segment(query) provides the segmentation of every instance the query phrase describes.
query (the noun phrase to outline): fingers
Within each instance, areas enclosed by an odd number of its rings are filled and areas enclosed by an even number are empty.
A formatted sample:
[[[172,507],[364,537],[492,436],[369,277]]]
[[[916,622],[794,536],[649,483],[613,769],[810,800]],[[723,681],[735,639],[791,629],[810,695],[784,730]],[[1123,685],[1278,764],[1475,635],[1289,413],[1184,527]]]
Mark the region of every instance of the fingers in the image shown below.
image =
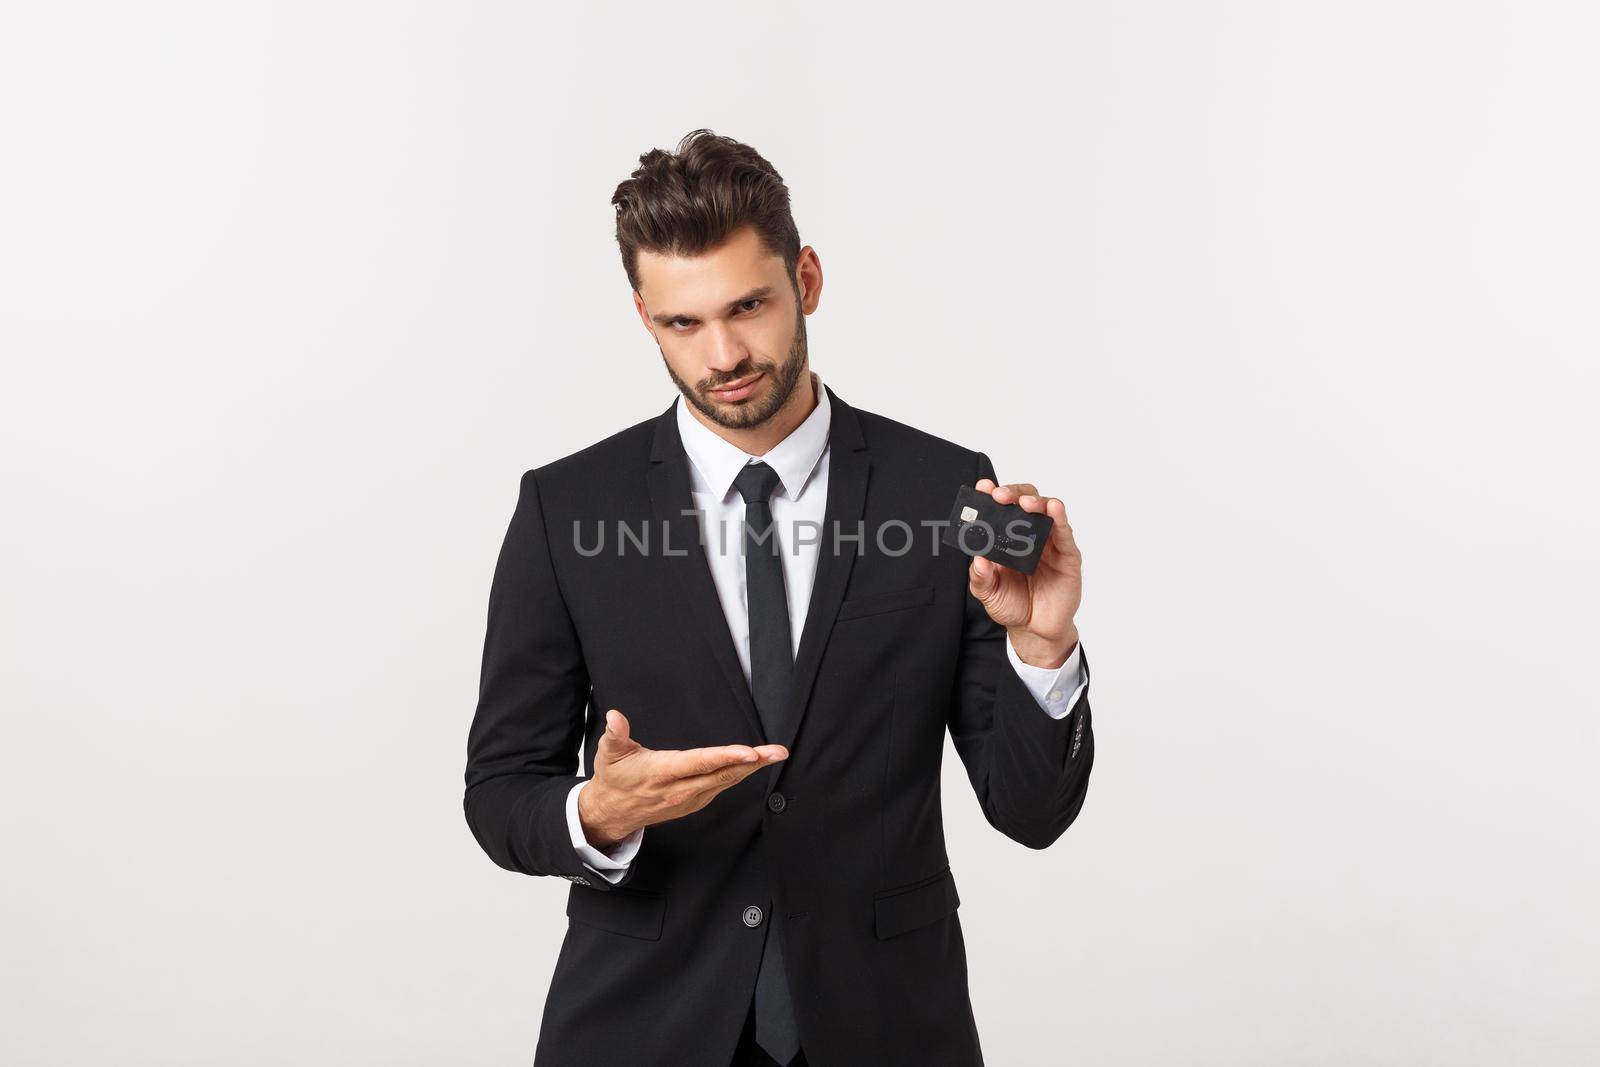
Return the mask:
[[[1053,520],[1048,542],[1066,562],[1076,565],[1081,563],[1081,557],[1067,515],[1064,503],[1059,498],[1028,494],[1018,496],[1017,502],[1026,512],[1046,514]]]
[[[696,800],[707,802],[718,793],[742,781],[750,775],[778,760],[774,759],[765,759],[758,762],[725,766],[714,772],[682,778],[672,785],[667,798],[669,803],[680,804]]]
[[[998,504],[1014,504],[1027,513],[1048,515],[1052,520],[1045,556],[1052,567],[1081,568],[1081,555],[1068,519],[1064,502],[1058,498],[1042,495],[1033,483],[1022,482],[997,485],[991,478],[981,478],[975,484],[976,490],[989,492]],[[969,592],[995,614],[994,607],[1008,602],[1016,590],[1011,585],[1015,578],[1026,578],[982,557],[974,557],[969,564]]]
[[[787,758],[788,750],[782,745],[761,745],[748,750],[757,758],[722,763],[707,771],[683,776],[667,783],[663,800],[670,806],[676,807],[692,803],[695,811],[704,806],[718,793],[740,782],[757,771]],[[701,765],[713,764],[718,757],[700,754],[719,752],[723,749],[701,749],[677,754],[683,756],[694,756]],[[747,746],[724,746],[725,749],[739,749]]]
[[[1057,498],[1044,498],[1047,505],[1046,512],[1054,520],[1049,540],[1060,552],[1064,559],[1074,564],[1081,564],[1081,555],[1068,519],[1064,503]]]
[[[731,766],[749,765],[753,770],[776,760],[771,758],[774,749],[786,756],[788,751],[779,746],[761,746],[767,751],[766,756],[750,745],[728,745],[659,753],[664,758],[659,772],[668,779],[681,779],[712,774]]]
[[[1081,559],[1071,528],[1068,522],[1064,502],[1058,498],[1040,495],[1033,483],[1012,483],[996,486],[988,479],[981,479],[976,488],[983,490],[992,488],[992,494],[998,503],[1006,504],[1015,503],[1027,512],[1048,514],[1053,520],[1050,541],[1063,555],[1075,562]]]
[[[1037,487],[1030,483],[1011,483],[995,486],[991,482],[989,490],[997,502],[1003,504],[1019,503],[1022,496],[1038,496]],[[984,489],[983,483],[990,481],[984,478],[975,488]],[[1025,510],[1039,510],[1032,508],[1025,508]]]

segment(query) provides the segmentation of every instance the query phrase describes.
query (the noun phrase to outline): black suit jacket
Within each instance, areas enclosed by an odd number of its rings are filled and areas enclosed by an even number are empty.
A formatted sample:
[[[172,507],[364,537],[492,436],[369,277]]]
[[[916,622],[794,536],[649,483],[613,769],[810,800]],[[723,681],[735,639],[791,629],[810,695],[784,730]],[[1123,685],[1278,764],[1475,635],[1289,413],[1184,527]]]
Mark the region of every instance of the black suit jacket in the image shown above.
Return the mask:
[[[689,468],[672,409],[525,475],[492,582],[478,706],[468,735],[465,817],[480,846],[501,868],[569,879],[566,932],[545,1004],[535,1064],[664,1067],[728,1064],[751,1001],[767,922],[781,938],[803,1046],[814,1067],[981,1064],[982,1055],[969,999],[958,893],[943,838],[940,768],[947,728],[989,824],[1031,849],[1050,846],[1074,820],[1084,800],[1094,751],[1087,692],[1067,718],[1047,716],[1007,662],[1004,632],[967,591],[967,559],[920,522],[946,520],[957,486],[995,475],[987,456],[844,403],[832,390],[827,521],[793,677],[794,727],[784,736],[766,738],[721,610],[692,509]],[[570,841],[564,805],[614,706],[628,716],[634,738],[654,749],[781,742],[791,756],[735,785],[692,816],[650,826],[625,879],[614,888],[586,868]],[[648,536],[648,552],[616,537],[619,523]],[[866,535],[831,552],[833,529]],[[603,528],[606,550],[591,555]],[[752,904],[763,918],[747,926]]]

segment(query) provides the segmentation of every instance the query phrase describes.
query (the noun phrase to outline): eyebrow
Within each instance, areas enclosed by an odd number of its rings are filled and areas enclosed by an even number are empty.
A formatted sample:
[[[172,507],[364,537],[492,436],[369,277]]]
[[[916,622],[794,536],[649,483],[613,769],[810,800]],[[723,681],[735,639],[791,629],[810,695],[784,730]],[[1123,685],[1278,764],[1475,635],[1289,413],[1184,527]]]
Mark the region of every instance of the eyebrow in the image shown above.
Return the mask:
[[[740,304],[755,299],[766,299],[772,295],[774,287],[769,284],[752,290],[726,304],[726,310],[732,310]],[[662,312],[651,315],[651,319],[654,323],[664,326],[679,319],[695,320],[695,316],[681,313],[670,313]]]

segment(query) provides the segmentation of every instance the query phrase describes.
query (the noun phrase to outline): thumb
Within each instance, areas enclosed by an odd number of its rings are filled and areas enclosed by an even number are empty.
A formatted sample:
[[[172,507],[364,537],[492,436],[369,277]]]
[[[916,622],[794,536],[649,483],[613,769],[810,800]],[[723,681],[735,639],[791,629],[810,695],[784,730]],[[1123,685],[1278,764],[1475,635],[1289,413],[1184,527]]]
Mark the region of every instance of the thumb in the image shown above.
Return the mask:
[[[981,601],[987,601],[993,594],[998,584],[997,565],[983,556],[973,556],[969,568],[969,590],[974,597]]]
[[[625,715],[616,709],[609,709],[606,714],[606,727],[597,744],[597,756],[610,761],[619,758],[637,745],[631,741],[629,724]]]

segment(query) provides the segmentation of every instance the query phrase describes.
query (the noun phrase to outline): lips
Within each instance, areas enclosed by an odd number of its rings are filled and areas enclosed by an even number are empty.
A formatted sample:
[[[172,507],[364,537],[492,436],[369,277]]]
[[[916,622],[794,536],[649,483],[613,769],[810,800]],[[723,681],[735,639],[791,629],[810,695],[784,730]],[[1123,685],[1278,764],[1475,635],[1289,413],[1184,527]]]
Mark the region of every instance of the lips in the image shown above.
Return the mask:
[[[722,387],[711,390],[711,394],[719,400],[730,401],[736,401],[742,399],[750,393],[756,383],[764,376],[764,372],[758,372]]]

